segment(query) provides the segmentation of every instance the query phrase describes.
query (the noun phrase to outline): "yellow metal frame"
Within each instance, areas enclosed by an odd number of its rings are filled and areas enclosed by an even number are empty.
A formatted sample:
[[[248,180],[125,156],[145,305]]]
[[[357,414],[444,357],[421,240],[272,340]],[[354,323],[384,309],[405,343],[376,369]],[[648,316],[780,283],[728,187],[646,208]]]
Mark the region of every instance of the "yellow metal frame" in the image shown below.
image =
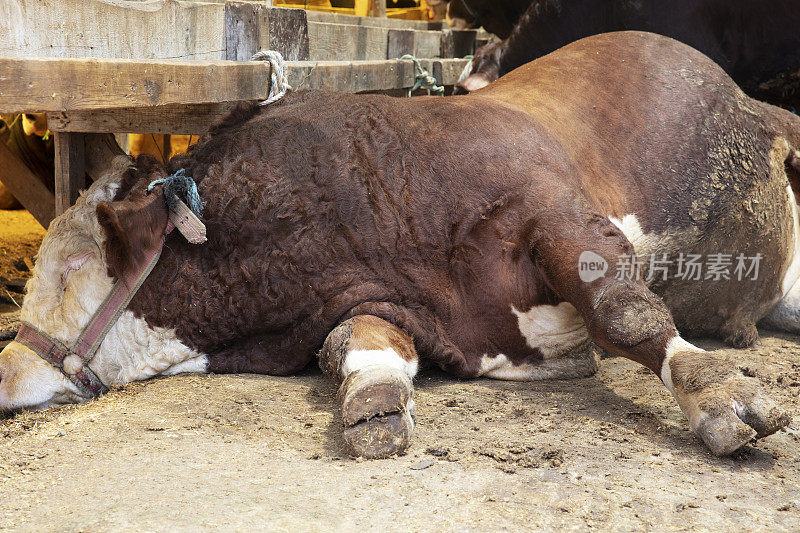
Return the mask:
[[[332,7],[329,0],[310,0],[306,2],[299,2],[296,0],[275,0],[274,5],[282,7],[297,8],[318,11],[330,12],[365,17],[370,15],[371,7],[371,0],[355,0],[355,8],[336,8]],[[428,20],[428,7],[425,0],[419,0],[419,6],[411,8],[386,8],[386,14],[387,18],[391,18],[411,20]]]

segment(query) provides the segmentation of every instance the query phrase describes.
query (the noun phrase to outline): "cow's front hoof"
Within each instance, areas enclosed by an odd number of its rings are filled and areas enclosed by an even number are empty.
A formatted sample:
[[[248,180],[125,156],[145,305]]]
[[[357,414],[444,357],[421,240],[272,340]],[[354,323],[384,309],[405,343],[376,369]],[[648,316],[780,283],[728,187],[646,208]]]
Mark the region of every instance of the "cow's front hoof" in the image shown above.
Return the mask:
[[[370,459],[385,458],[401,453],[409,447],[415,421],[409,409],[401,412],[378,416],[360,422],[350,427],[346,427],[343,434],[348,453],[357,457],[362,457]]]
[[[689,420],[692,429],[716,456],[730,455],[753,440],[770,435],[789,424],[792,418],[767,397],[760,380],[742,375],[729,359],[719,354],[686,352],[676,355],[670,363],[675,392],[679,404]]]
[[[411,380],[404,372],[387,366],[375,366],[364,368],[350,374],[342,384],[339,392],[342,402],[342,418],[344,425],[344,438],[349,454],[367,458],[383,458],[403,452],[409,446],[414,427],[414,403],[411,398],[413,391]]]

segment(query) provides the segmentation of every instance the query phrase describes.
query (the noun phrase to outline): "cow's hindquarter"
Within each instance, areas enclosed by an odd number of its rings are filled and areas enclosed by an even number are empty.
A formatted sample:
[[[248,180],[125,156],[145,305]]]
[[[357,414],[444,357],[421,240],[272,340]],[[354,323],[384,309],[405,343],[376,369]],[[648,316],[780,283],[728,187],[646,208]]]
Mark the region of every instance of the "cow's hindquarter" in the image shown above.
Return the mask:
[[[568,151],[578,170],[578,186],[595,209],[615,222],[635,247],[651,289],[665,299],[680,330],[690,335],[719,336],[738,346],[755,341],[755,323],[780,299],[793,245],[792,210],[784,162],[790,148],[788,128],[756,102],[745,96],[719,68],[699,53],[674,41],[632,31],[595,37],[568,46],[574,53],[548,56],[509,75],[484,94],[511,101],[543,121]],[[701,274],[686,276],[685,267],[688,259],[700,262]],[[524,78],[535,88],[519,91],[519,81]],[[592,42],[592,52],[587,54],[582,48]]]

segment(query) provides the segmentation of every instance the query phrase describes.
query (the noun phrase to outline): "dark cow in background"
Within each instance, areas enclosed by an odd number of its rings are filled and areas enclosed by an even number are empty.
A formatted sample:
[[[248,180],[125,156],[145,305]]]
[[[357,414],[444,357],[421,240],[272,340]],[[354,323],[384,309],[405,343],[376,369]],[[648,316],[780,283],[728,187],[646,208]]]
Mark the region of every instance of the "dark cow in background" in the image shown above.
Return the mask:
[[[606,32],[624,30],[649,31],[674,38],[699,50],[719,64],[750,97],[788,108],[800,108],[800,1],[790,0],[537,0],[528,8],[507,40],[487,45],[476,53],[471,75],[460,83],[461,89],[467,91],[477,90],[523,64],[542,56],[583,37]]]
[[[123,156],[114,161],[118,169],[93,185],[69,211],[53,221],[39,253],[21,312],[22,321],[70,347],[118,279],[126,279],[162,241],[168,215],[160,184],[148,195],[148,184],[182,168],[199,183],[209,241],[194,246],[172,231],[153,270],[105,338],[90,367],[106,386],[181,372],[293,374],[315,360],[339,384],[345,440],[352,454],[381,457],[406,449],[415,423],[411,381],[421,364],[436,365],[458,377],[533,380],[590,376],[598,365],[597,347],[640,363],[658,375],[686,415],[693,430],[716,454],[728,454],[787,425],[791,417],[768,399],[759,380],[742,374],[736,367],[737,351],[697,349],[677,333],[718,337],[739,348],[753,345],[759,319],[780,330],[800,333],[800,225],[793,187],[800,179],[800,116],[748,98],[708,57],[671,39],[637,31],[587,37],[514,71],[488,88],[466,97],[405,99],[308,91],[293,93],[266,107],[242,105],[167,169],[142,156],[133,168]],[[0,411],[87,400],[77,386],[18,339],[0,353]],[[760,269],[709,276],[681,276],[680,257],[760,258]],[[668,254],[675,262],[662,274],[654,267],[624,275],[626,262]],[[68,374],[83,371],[80,362],[71,357]]]
[[[496,35],[502,39],[508,37],[519,19],[531,3],[531,0],[448,0],[446,11],[446,19],[449,26],[458,30],[483,27],[487,31]],[[439,5],[445,2],[442,0],[433,0],[429,5]]]

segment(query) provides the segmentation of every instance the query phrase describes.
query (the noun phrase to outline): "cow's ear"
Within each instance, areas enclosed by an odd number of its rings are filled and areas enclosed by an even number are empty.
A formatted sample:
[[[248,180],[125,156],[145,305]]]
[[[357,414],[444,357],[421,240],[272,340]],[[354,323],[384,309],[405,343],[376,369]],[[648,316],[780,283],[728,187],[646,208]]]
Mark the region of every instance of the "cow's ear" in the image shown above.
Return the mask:
[[[149,252],[159,245],[167,224],[168,212],[160,186],[148,195],[132,195],[124,201],[101,202],[97,205],[96,212],[101,227],[105,234],[105,252],[109,276],[119,279],[142,266]]]
[[[129,194],[145,179],[147,184],[153,179],[157,179],[164,176],[163,168],[154,157],[147,154],[141,154],[135,160],[135,164],[127,168],[121,176],[120,180],[119,187],[113,199],[115,201],[120,201],[126,199]]]

